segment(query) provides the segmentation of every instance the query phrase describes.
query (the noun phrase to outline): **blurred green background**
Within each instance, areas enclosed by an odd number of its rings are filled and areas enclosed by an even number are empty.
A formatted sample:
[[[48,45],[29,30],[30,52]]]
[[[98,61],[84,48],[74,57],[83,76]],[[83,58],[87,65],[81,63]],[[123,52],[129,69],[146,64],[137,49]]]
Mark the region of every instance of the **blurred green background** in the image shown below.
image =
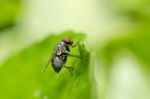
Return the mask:
[[[1,0],[0,3],[0,80],[0,98],[5,99],[17,99],[23,98],[28,99],[48,99],[52,98],[61,99],[85,99],[89,98],[94,99],[96,98],[101,99],[150,99],[150,51],[149,53],[150,47],[149,45],[150,41],[150,0],[68,0],[14,0]],[[50,66],[44,75],[39,72],[41,67],[46,63],[52,50],[54,45],[62,39],[65,35],[70,35],[76,42],[79,41],[83,42],[86,41],[86,44],[80,44],[78,48],[75,48],[72,52],[83,56],[83,58],[80,62],[78,59],[69,59],[68,64],[73,65],[82,73],[75,73],[73,77],[64,69],[59,75],[55,74]],[[78,68],[78,66],[82,67],[84,68]]]

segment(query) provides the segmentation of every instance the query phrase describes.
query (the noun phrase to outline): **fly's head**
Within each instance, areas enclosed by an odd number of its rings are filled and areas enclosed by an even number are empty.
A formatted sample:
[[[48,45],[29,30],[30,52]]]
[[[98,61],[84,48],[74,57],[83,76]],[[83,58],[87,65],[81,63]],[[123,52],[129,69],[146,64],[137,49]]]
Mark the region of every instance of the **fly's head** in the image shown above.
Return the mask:
[[[73,40],[69,37],[65,37],[62,41],[66,44],[68,45],[72,45],[73,44]]]

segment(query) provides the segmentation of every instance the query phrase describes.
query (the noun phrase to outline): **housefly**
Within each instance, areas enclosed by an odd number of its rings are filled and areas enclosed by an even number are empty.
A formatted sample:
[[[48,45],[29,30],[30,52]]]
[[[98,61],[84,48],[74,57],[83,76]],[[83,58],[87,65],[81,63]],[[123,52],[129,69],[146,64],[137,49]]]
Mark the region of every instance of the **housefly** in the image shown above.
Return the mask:
[[[74,46],[78,45],[79,42],[77,42],[77,43],[73,45],[73,41],[70,37],[66,37],[56,45],[50,58],[48,63],[43,67],[41,71],[44,72],[46,70],[50,63],[51,63],[52,66],[55,72],[59,73],[63,66],[64,67],[68,69],[71,73],[71,69],[72,69],[74,68],[70,67],[65,66],[66,61],[67,61],[68,56],[77,57],[79,58],[79,56],[73,55],[69,53],[70,51],[70,47],[76,47]]]

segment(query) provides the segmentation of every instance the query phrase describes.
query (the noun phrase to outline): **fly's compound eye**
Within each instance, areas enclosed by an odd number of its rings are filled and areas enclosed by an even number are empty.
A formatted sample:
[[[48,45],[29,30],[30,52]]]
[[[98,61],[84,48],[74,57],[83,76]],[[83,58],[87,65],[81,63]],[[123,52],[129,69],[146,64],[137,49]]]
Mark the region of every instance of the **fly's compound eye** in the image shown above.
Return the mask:
[[[67,37],[65,38],[64,38],[63,42],[69,45],[72,45],[73,44],[73,40],[71,38]]]

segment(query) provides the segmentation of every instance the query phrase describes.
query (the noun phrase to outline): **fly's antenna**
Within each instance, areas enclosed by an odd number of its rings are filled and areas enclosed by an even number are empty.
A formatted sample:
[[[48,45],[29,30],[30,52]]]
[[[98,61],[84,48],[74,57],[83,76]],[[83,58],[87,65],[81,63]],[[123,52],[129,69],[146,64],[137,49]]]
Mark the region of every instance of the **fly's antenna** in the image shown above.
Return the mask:
[[[48,62],[41,70],[41,72],[44,72],[47,68],[51,62],[51,57]]]

